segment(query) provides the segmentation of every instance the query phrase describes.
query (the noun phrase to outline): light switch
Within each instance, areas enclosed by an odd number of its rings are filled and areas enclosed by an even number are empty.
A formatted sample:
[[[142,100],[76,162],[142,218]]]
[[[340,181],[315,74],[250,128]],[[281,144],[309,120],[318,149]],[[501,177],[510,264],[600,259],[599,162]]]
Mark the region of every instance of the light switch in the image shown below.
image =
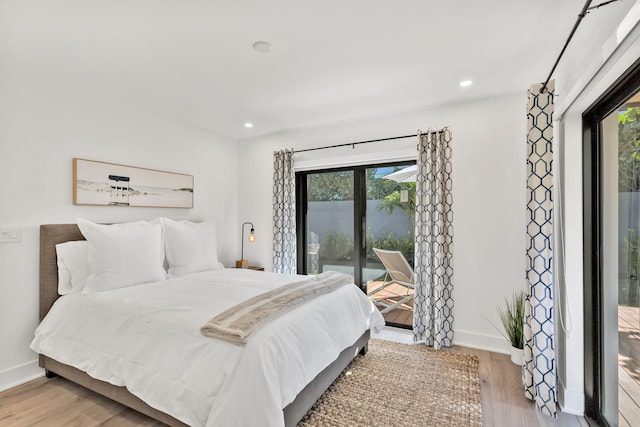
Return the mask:
[[[21,233],[19,228],[15,227],[0,227],[0,243],[16,243],[21,241]]]

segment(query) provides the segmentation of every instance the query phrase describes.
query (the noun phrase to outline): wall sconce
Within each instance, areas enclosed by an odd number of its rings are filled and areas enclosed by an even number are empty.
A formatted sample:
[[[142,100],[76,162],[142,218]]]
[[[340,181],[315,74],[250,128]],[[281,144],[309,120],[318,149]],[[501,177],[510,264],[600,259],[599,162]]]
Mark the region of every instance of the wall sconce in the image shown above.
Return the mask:
[[[245,225],[250,225],[250,233],[248,237],[248,242],[254,242],[256,238],[254,232],[255,231],[254,226],[251,222],[245,222],[242,224],[241,253],[241,260],[236,260],[235,264],[236,268],[248,268],[248,260],[245,260],[243,255],[244,245],[244,237]]]

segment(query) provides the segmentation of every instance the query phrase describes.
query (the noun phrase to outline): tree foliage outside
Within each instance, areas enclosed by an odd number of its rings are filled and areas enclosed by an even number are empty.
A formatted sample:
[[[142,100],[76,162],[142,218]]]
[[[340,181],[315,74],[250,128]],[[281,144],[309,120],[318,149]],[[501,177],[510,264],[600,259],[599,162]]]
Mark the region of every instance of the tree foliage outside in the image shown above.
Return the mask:
[[[415,219],[416,182],[411,182],[409,183],[399,183],[397,188],[383,197],[381,204],[378,207],[379,210],[384,210],[391,214],[396,208],[402,210],[409,218],[414,225]],[[401,202],[401,193],[402,189],[408,191],[408,202]]]
[[[352,237],[348,233],[336,232],[328,229],[325,233],[323,242],[320,246],[320,258],[328,260],[336,260],[338,261],[351,260],[354,253],[354,242]]]
[[[636,192],[640,191],[640,108],[636,107],[632,107],[618,112],[618,172],[619,192]],[[635,229],[632,227],[628,229],[627,237],[624,240],[623,257],[627,263],[628,277],[635,279],[637,276],[636,268],[638,264],[638,235]]]
[[[312,173],[307,176],[307,197],[309,202],[324,201],[350,201],[354,199],[353,186],[353,170]],[[415,183],[399,183],[391,180],[376,176],[377,168],[370,168],[366,170],[366,189],[367,199],[372,200],[381,200],[391,193],[404,189],[415,189]],[[407,166],[395,167],[394,171],[402,169]]]
[[[401,252],[412,267],[414,264],[414,253],[415,247],[413,234],[411,230],[408,231],[404,237],[397,237],[393,232],[383,232],[381,236],[378,238],[374,236],[370,229],[367,230],[366,245],[366,249],[367,259],[376,261],[378,259],[373,250],[373,248],[388,250],[396,250]]]
[[[413,224],[415,209],[415,182],[399,183],[391,180],[376,176],[377,168],[367,168],[366,173],[366,194],[367,200],[382,200],[378,208],[391,213],[396,209],[400,209],[410,218]],[[353,171],[342,171],[313,173],[308,175],[307,198],[309,202],[328,201],[354,201],[353,176]],[[401,202],[401,190],[408,190],[408,202]],[[394,167],[394,171],[402,169],[407,166]]]
[[[366,256],[369,261],[379,262],[377,257],[374,252],[373,248],[388,250],[395,250],[400,251],[411,265],[413,265],[414,253],[414,241],[412,232],[408,230],[406,235],[402,237],[398,237],[392,232],[382,232],[382,236],[376,237],[368,228],[366,239]],[[324,236],[324,241],[320,248],[320,258],[325,260],[346,261],[351,260],[354,255],[354,244],[353,239],[350,235],[346,233],[327,230]]]
[[[634,228],[629,228],[627,233],[627,237],[624,238],[623,255],[623,259],[626,264],[628,277],[631,279],[637,279],[638,253],[638,236]]]
[[[618,148],[619,190],[621,192],[635,192],[640,191],[640,107],[633,107],[618,113],[618,135],[619,143]]]
[[[374,167],[366,170],[366,174],[367,190],[366,194],[368,200],[382,200],[390,194],[405,188],[411,187],[411,184],[415,187],[415,183],[400,183],[389,179],[384,179],[375,175],[377,171]],[[408,166],[394,167],[393,172],[403,169]]]
[[[354,199],[353,186],[353,171],[338,171],[334,172],[311,173],[307,177],[307,197],[309,202],[324,201],[349,201]]]

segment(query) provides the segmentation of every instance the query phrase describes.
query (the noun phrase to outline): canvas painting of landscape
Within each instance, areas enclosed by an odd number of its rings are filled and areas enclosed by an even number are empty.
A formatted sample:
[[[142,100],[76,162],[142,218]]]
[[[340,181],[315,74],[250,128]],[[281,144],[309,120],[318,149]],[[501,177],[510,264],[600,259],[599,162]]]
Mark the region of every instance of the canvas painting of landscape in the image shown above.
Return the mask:
[[[194,186],[194,176],[188,175],[90,160],[73,158],[73,204],[78,205],[158,207],[193,208]]]

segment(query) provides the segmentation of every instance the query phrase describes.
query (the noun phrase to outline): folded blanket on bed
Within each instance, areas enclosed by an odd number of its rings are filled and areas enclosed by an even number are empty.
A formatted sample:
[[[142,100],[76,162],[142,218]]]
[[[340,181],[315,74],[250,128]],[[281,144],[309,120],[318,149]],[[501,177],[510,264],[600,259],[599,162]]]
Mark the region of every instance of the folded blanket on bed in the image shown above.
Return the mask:
[[[223,339],[240,344],[246,344],[251,334],[263,323],[285,312],[319,296],[333,291],[342,286],[353,283],[352,277],[342,273],[329,271],[305,279],[300,281],[287,284],[268,292],[259,295],[241,303],[217,315],[201,328],[203,334],[210,337]]]

